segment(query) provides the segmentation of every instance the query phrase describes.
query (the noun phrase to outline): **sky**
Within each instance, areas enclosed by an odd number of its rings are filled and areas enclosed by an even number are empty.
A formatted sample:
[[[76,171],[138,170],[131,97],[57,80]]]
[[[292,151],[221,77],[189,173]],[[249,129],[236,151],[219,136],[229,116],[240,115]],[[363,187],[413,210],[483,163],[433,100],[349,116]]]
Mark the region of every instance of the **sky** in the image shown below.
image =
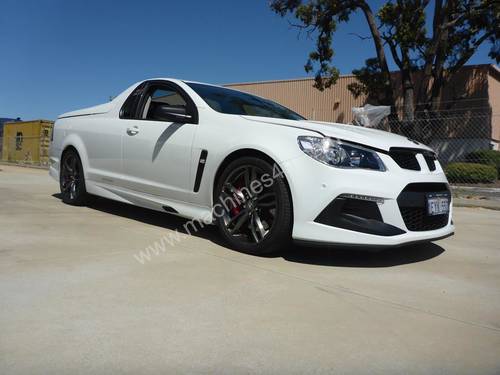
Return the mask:
[[[303,67],[309,53],[314,47],[314,40],[289,25],[288,21],[273,13],[269,8],[267,0],[99,0],[0,0],[0,117],[20,117],[24,120],[39,118],[53,120],[61,113],[106,102],[137,81],[157,77],[170,77],[218,84],[307,77]],[[334,63],[344,75],[363,65],[364,60],[375,55],[371,40],[362,41],[351,33],[370,35],[362,14],[355,14],[349,23],[341,25],[334,38]],[[487,56],[489,48],[484,45],[472,58],[468,64],[493,63]],[[375,9],[384,1],[374,0],[370,4]]]

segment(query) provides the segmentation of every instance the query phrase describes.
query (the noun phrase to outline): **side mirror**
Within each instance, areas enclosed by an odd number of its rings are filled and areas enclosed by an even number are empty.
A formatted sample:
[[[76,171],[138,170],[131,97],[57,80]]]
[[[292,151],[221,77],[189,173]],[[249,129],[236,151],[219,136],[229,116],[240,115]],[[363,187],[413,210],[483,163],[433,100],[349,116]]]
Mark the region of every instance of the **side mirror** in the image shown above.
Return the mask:
[[[151,118],[156,120],[165,121],[169,121],[183,123],[190,122],[192,116],[186,112],[186,108],[183,106],[171,106],[164,104],[160,104],[152,108]]]

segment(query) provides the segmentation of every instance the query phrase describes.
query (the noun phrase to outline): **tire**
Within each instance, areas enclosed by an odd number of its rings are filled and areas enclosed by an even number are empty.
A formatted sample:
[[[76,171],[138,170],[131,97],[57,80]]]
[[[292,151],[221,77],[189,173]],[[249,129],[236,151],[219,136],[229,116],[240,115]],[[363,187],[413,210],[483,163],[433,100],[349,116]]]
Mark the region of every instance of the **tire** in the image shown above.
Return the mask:
[[[78,153],[73,149],[69,149],[63,153],[61,160],[60,175],[60,189],[62,197],[62,201],[67,204],[76,206],[80,206],[86,203],[88,196],[85,185],[84,170]]]
[[[214,194],[214,215],[216,223],[223,238],[230,247],[243,252],[256,255],[271,253],[282,249],[290,243],[293,221],[291,196],[283,173],[277,166],[257,157],[242,157],[232,162],[225,168],[217,182]],[[257,183],[253,183],[253,188],[249,185],[253,181],[259,181],[262,189],[257,188]]]

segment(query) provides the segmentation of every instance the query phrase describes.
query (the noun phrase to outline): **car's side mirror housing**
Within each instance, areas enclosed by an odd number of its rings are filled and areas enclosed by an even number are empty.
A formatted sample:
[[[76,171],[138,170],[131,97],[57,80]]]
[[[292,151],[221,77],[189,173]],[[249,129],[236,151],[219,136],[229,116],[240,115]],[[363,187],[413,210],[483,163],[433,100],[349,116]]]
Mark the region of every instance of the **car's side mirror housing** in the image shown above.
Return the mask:
[[[186,112],[186,107],[182,106],[172,106],[165,104],[156,105],[153,109],[152,118],[156,120],[163,121],[170,121],[180,123],[189,123],[193,121],[193,116]]]

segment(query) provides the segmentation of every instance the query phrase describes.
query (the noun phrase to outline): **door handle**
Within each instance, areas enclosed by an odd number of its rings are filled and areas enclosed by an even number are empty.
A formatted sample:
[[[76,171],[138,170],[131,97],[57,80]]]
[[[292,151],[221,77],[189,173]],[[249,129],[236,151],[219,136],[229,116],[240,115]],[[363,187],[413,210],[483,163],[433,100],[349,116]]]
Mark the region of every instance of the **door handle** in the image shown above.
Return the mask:
[[[128,135],[132,136],[137,134],[138,132],[139,134],[139,128],[136,126],[132,126],[134,127],[128,127],[126,131]]]

